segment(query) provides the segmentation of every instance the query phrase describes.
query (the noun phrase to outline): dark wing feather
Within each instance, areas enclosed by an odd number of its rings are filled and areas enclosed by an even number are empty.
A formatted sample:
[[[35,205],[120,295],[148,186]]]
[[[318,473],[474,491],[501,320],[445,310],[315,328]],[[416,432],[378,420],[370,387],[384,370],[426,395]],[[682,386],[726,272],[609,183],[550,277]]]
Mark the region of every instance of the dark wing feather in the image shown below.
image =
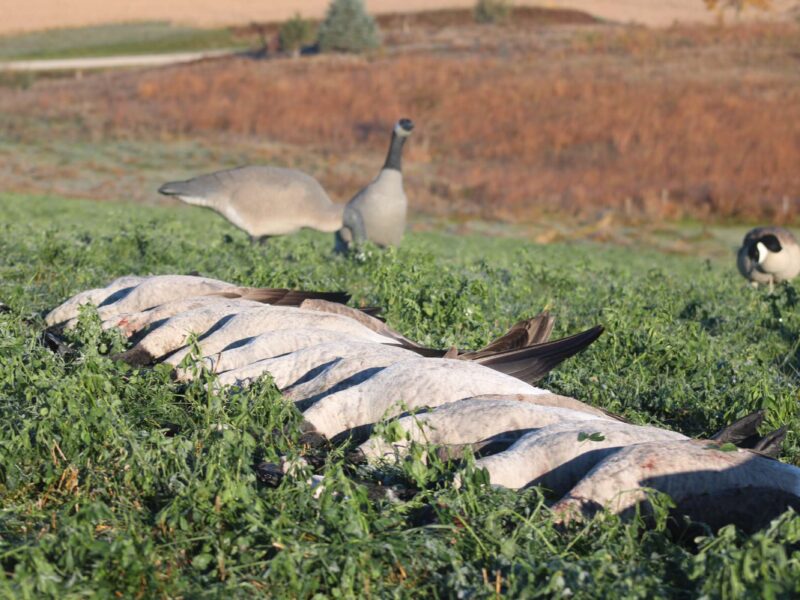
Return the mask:
[[[578,334],[557,340],[521,349],[502,352],[486,357],[477,359],[476,362],[517,378],[531,384],[540,379],[565,360],[583,350],[596,340],[603,332],[603,326],[597,326]]]

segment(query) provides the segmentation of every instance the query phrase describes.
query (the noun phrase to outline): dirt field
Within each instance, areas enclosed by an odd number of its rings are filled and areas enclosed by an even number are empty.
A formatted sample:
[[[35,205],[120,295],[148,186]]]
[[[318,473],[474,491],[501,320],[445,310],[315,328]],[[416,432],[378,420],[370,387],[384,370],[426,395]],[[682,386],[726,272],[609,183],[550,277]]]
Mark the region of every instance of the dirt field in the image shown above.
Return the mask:
[[[419,125],[409,146],[406,175],[409,197],[418,212],[531,221],[551,213],[598,220],[611,213],[627,219],[796,220],[800,215],[800,84],[800,28],[796,25],[744,25],[736,27],[680,27],[663,30],[576,23],[574,13],[563,14],[565,24],[536,25],[542,11],[532,11],[509,27],[467,26],[468,16],[455,14],[449,27],[422,16],[399,19],[396,28],[386,25],[384,53],[371,57],[334,56],[265,60],[230,58],[159,69],[88,75],[79,80],[39,81],[28,89],[5,90],[0,96],[0,183],[5,189],[88,197],[156,202],[159,182],[247,162],[297,166],[320,178],[335,200],[344,201],[378,171],[391,125],[400,116],[412,116]]]
[[[130,21],[161,20],[206,26],[243,24],[254,21],[268,22],[284,20],[299,10],[306,17],[322,17],[330,0],[135,0],[34,0],[18,3],[13,0],[1,0],[0,34],[43,29]],[[701,0],[515,0],[517,5],[537,6],[581,10],[603,19],[620,22],[634,22],[654,26],[665,26],[676,22],[713,22],[716,17],[707,11]],[[368,9],[376,13],[403,12],[473,6],[473,0],[365,0]],[[792,0],[774,0],[775,7],[768,18],[781,18],[786,8],[792,4]]]

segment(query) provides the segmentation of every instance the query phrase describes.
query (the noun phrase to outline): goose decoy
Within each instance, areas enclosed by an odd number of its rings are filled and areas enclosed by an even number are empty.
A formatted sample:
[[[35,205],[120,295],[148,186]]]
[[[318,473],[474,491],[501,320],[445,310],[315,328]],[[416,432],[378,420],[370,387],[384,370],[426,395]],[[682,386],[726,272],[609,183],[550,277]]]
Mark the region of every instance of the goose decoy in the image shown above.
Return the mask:
[[[407,199],[403,188],[402,165],[402,156],[404,144],[413,131],[414,125],[410,119],[403,118],[398,121],[393,130],[389,150],[383,167],[376,178],[352,198],[344,208],[342,226],[336,237],[336,250],[344,250],[351,246],[368,240],[382,247],[400,245],[405,229],[407,208]]]
[[[310,228],[325,232],[336,232],[342,225],[342,206],[333,203],[317,180],[299,170],[267,166],[244,166],[199,176],[188,180],[166,183],[159,188],[159,193],[175,197],[188,204],[209,208],[221,214],[235,226],[247,232],[253,241],[263,241],[272,236],[291,234],[303,228]]]
[[[737,256],[737,266],[741,274],[755,285],[762,284],[768,284],[771,291],[775,283],[788,281],[800,274],[800,245],[792,233],[782,227],[761,227],[753,229],[746,234]]]

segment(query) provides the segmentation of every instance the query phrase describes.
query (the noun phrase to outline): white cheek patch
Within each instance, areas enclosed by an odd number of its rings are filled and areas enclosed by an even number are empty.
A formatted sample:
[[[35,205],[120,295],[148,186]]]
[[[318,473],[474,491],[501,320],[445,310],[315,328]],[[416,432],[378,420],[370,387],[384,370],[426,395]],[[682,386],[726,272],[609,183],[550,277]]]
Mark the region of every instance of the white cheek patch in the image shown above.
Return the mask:
[[[406,137],[410,136],[412,132],[407,130],[403,129],[399,122],[395,125],[394,132],[395,134],[400,137]]]
[[[764,262],[767,256],[769,251],[766,247],[762,242],[758,242],[756,246],[757,252],[757,262],[760,266]]]

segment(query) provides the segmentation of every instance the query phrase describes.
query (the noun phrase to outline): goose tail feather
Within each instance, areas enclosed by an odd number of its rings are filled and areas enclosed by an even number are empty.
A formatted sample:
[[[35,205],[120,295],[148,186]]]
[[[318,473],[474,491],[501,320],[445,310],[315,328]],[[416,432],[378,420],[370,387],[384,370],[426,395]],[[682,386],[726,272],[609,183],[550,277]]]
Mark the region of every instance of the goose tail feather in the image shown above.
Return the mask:
[[[532,384],[542,378],[553,369],[567,359],[582,351],[594,342],[605,329],[599,325],[586,331],[564,338],[524,348],[501,352],[479,358],[476,362],[517,378],[527,383]]]

